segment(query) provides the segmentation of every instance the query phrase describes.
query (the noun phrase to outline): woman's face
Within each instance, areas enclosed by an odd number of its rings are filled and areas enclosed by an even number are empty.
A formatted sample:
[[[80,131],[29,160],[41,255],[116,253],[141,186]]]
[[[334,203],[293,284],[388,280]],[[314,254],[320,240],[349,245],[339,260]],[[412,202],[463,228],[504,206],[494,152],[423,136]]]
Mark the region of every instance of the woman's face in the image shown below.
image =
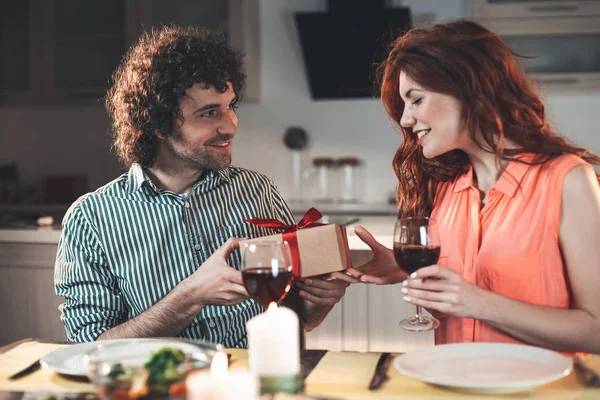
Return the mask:
[[[422,147],[424,157],[433,158],[453,150],[469,148],[470,141],[462,115],[459,101],[451,96],[426,90],[401,71],[399,83],[399,93],[405,104],[404,111],[401,118],[400,125],[414,135]]]

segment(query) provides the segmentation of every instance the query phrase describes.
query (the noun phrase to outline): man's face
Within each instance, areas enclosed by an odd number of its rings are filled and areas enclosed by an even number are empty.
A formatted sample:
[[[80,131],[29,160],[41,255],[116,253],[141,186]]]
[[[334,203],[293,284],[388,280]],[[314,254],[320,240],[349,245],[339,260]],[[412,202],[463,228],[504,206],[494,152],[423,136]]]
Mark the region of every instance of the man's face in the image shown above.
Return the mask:
[[[217,170],[229,167],[231,160],[232,141],[237,131],[238,119],[234,109],[237,98],[230,84],[224,93],[220,93],[213,87],[209,87],[196,83],[186,92],[187,96],[180,99],[180,108],[184,123],[180,126],[177,120],[173,135],[163,139],[160,151],[164,152],[171,164],[180,168]]]

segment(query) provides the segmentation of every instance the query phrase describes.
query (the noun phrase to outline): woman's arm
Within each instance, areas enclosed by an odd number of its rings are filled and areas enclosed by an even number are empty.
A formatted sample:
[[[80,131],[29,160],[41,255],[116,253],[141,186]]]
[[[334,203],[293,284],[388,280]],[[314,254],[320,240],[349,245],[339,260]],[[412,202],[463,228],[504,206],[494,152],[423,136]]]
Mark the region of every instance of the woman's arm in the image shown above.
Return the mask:
[[[563,350],[573,350],[600,353],[600,188],[593,168],[587,164],[573,168],[567,175],[563,186],[562,205],[559,233],[559,241],[574,302],[574,309],[562,310],[545,307],[537,307],[514,301],[506,302],[509,299],[492,297],[492,302],[503,309],[501,315],[496,315],[490,310],[492,315],[482,318],[485,322],[527,342]]]
[[[467,282],[454,272],[437,266],[423,268],[417,272],[417,279],[408,279],[406,293],[409,302],[456,316],[476,318],[524,342],[563,351],[582,351],[600,354],[600,188],[592,166],[584,165],[573,168],[566,176],[563,189],[559,236],[559,240],[574,301],[573,309],[561,309],[530,304],[507,298],[480,288]],[[422,280],[420,278],[438,276],[440,280]]]

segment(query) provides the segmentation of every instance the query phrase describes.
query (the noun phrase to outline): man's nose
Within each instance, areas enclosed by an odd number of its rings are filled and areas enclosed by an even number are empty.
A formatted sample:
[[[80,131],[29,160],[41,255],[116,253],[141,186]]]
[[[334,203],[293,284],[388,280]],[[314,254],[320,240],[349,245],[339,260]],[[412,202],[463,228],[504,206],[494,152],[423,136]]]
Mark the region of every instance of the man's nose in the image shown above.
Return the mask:
[[[234,111],[230,111],[221,120],[221,122],[218,128],[218,132],[222,134],[226,134],[235,135],[237,132],[238,118]]]

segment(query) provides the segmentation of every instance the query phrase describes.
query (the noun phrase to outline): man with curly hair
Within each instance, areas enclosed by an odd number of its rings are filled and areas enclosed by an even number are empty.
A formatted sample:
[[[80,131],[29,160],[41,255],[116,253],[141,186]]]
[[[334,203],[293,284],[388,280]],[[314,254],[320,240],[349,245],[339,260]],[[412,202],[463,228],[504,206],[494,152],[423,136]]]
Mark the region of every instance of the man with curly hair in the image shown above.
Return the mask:
[[[113,77],[114,83],[107,95],[106,104],[113,121],[114,148],[118,157],[129,170],[112,182],[78,199],[66,213],[56,261],[55,284],[57,294],[65,297],[61,319],[71,341],[134,337],[178,336],[203,339],[233,347],[246,347],[245,321],[263,311],[261,306],[249,297],[243,285],[240,269],[239,238],[262,236],[274,232],[243,223],[245,219],[257,217],[280,219],[287,223],[293,222],[292,214],[272,182],[263,175],[245,169],[230,166],[232,142],[237,132],[238,118],[235,110],[245,83],[241,54],[225,43],[223,35],[205,29],[165,26],[145,34],[128,52]],[[283,302],[304,304],[302,316],[308,331],[318,325],[333,306],[342,298],[349,283],[358,280],[342,273],[335,273],[325,278],[312,278],[299,284]]]

